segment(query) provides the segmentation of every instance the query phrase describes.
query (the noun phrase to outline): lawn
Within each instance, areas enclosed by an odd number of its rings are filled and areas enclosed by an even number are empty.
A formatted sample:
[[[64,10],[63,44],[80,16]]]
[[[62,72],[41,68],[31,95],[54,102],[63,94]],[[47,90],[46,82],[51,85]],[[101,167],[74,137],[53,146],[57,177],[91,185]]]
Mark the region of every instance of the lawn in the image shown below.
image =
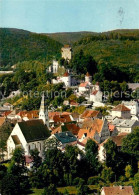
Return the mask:
[[[70,193],[68,194],[77,194],[77,190],[75,186],[69,186],[65,187],[59,187],[58,190],[59,192],[64,193],[65,189],[66,190]],[[34,191],[29,195],[41,195],[43,191],[43,189],[35,189],[31,190]],[[97,186],[91,185],[87,186],[92,190],[97,190]]]

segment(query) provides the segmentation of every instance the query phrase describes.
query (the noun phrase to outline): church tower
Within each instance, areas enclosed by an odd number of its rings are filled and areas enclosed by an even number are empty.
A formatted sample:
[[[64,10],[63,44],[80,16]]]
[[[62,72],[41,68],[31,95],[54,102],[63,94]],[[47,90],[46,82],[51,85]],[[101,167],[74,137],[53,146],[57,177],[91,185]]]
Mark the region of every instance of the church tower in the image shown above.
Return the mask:
[[[45,103],[45,97],[43,92],[40,108],[39,115],[39,119],[42,119],[45,125],[47,125],[47,126],[49,130],[49,121],[48,112],[48,108]]]

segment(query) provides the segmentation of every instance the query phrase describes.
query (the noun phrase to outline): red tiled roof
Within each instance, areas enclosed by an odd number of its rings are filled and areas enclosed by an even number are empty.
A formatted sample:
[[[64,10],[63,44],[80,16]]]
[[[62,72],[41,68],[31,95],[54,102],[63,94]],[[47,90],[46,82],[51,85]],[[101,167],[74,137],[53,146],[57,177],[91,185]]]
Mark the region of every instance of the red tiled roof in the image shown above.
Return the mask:
[[[0,117],[0,125],[1,127],[4,123],[6,119],[5,117]]]
[[[99,113],[99,111],[93,110],[85,110],[81,116],[80,118],[89,118],[96,117]]]
[[[96,95],[98,92],[98,90],[96,90],[92,92],[92,95]]]
[[[38,113],[40,113],[36,110],[32,110],[34,111],[21,111],[18,113],[16,114],[22,118],[24,117],[28,117],[29,119],[38,118],[39,117]]]
[[[55,115],[60,115],[62,113],[58,112],[49,112],[48,116],[49,114],[49,119],[53,118]]]
[[[54,122],[56,123],[60,122],[61,123],[71,122],[71,120],[70,115],[55,115],[53,118]]]
[[[69,76],[68,72],[65,72],[63,76],[64,77],[68,77]]]
[[[82,83],[78,86],[81,87],[86,87],[88,84],[88,82],[83,82],[85,83]]]
[[[117,105],[114,109],[113,107],[113,111],[130,111],[129,107],[128,109],[124,104],[121,104]]]
[[[95,134],[96,130],[99,134],[101,132],[103,125],[103,120],[101,119],[95,119],[91,121],[90,119],[88,124],[88,122],[83,123],[83,127],[82,128],[84,129],[80,129],[78,134],[78,138],[81,139],[84,133],[88,134],[85,136],[88,138],[93,138]]]
[[[2,116],[6,116],[5,117],[9,115],[12,111],[6,111],[2,113]]]
[[[108,124],[108,127],[110,131],[114,131],[115,127],[113,124]]]
[[[104,190],[105,194],[106,195],[134,195],[134,193],[132,187],[133,186],[115,186],[111,187],[103,187],[102,190]]]

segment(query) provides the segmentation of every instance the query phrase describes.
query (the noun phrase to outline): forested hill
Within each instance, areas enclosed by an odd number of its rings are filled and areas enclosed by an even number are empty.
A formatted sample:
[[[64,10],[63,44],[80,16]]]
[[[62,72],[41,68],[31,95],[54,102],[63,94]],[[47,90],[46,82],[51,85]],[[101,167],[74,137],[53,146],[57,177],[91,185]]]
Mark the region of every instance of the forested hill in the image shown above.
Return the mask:
[[[102,33],[100,33],[93,35],[85,37],[78,41],[74,44],[74,54],[80,52],[78,51],[83,50],[85,54],[87,54],[92,55],[97,62],[98,64],[107,63],[123,68],[128,67],[127,71],[131,71],[139,69],[139,30],[117,30],[108,32]]]
[[[33,33],[32,33],[28,31],[16,29],[6,28],[0,28],[0,54],[1,52],[0,65],[1,67],[5,66],[10,65],[10,66],[17,63],[17,62],[33,60],[40,60],[40,61],[49,59],[55,57],[60,57],[60,55],[62,44],[54,40],[47,36],[41,34]]]
[[[83,32],[70,32],[54,33],[44,33],[44,35],[48,36],[59,42],[63,44],[68,44],[72,45],[76,42],[82,39],[83,38],[88,36],[89,35],[95,35],[98,33],[86,31],[81,31]]]

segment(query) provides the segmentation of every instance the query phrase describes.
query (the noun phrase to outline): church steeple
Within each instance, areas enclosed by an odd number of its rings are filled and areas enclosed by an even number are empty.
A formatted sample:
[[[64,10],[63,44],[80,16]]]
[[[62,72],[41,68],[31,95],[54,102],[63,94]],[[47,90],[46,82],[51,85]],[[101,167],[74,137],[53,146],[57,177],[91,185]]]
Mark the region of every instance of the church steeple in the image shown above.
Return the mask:
[[[49,130],[49,122],[48,111],[48,107],[46,106],[45,97],[44,93],[43,93],[40,107],[39,115],[39,119],[42,119],[45,125],[47,125],[47,126]]]

